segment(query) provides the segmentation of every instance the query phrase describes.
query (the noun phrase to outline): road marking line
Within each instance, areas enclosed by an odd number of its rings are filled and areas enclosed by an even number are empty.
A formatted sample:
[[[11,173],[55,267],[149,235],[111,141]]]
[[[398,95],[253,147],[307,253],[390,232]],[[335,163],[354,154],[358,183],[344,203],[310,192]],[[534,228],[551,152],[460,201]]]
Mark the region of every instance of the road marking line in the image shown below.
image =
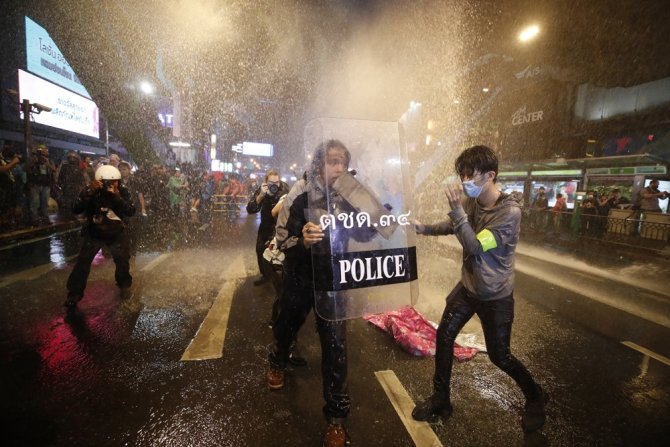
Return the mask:
[[[442,444],[428,423],[415,421],[410,415],[415,405],[413,401],[404,388],[395,374],[391,369],[384,371],[376,371],[375,375],[411,437],[417,447],[442,447]]]
[[[172,253],[164,253],[159,256],[155,259],[150,262],[139,271],[146,272],[150,271],[154,268],[159,264],[166,260],[166,259],[172,255]]]
[[[216,359],[222,357],[223,348],[233,296],[237,285],[237,281],[227,281],[220,290],[214,302],[207,315],[201,324],[195,336],[181,357],[181,361],[200,360]]]
[[[656,353],[648,349],[638,345],[633,342],[629,341],[622,341],[621,343],[626,346],[654,359],[669,366],[670,366],[670,359],[666,357]]]
[[[21,271],[7,277],[0,281],[0,289],[21,280],[33,280],[49,272],[58,266],[56,265],[58,264],[50,263],[31,268],[27,270]],[[65,261],[69,261],[77,257],[79,255],[74,255],[64,258]]]
[[[221,274],[221,278],[228,278],[224,282],[207,315],[201,324],[196,334],[182,356],[181,361],[217,359],[222,357],[231,306],[235,290],[239,284],[239,279],[247,276],[242,254],[232,260]]]
[[[242,255],[238,255],[235,259],[232,260],[222,272],[219,278],[221,280],[241,279],[248,276]]]
[[[640,318],[662,326],[666,328],[670,328],[670,317],[657,312],[647,311],[636,306],[636,304],[631,302],[618,300],[615,295],[594,289],[586,293],[583,287],[576,283],[566,282],[559,282],[556,275],[544,269],[538,269],[526,264],[521,260],[517,259],[515,266],[516,271],[533,277],[548,283],[552,286],[570,291],[583,297],[603,304]]]

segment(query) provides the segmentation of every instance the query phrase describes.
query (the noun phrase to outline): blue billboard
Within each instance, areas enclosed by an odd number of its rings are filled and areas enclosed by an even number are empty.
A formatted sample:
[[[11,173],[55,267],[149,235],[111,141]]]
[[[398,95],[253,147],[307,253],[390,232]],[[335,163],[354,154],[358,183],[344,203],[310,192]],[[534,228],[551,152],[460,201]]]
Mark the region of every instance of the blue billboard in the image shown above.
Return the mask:
[[[90,99],[90,95],[79,79],[46,30],[26,16],[25,18],[26,40],[27,70],[78,94]]]

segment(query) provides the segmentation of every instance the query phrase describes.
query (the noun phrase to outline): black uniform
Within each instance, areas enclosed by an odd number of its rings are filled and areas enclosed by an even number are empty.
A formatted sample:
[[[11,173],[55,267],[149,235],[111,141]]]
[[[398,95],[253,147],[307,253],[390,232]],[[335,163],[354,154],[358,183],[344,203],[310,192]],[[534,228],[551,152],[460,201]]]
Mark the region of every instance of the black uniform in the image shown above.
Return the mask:
[[[282,196],[289,192],[289,187],[285,182],[281,182],[278,190],[274,195],[266,194],[259,204],[256,200],[261,192],[260,186],[254,193],[246,207],[248,213],[253,214],[260,211],[261,215],[261,220],[258,231],[256,246],[257,261],[260,273],[267,278],[271,277],[264,267],[264,263],[263,254],[265,250],[267,242],[273,237],[276,223],[276,218],[272,216],[271,211],[277,204]]]
[[[131,286],[132,280],[129,270],[130,249],[128,234],[124,220],[135,213],[135,208],[129,191],[123,185],[119,185],[120,197],[116,198],[110,193],[103,189],[92,191],[88,186],[83,190],[73,206],[73,212],[77,214],[85,214],[87,218],[87,224],[82,228],[83,243],[74,268],[67,281],[68,299],[66,305],[78,302],[83,296],[93,259],[100,248],[106,246],[112,254],[116,266],[115,279],[118,287],[125,289]]]
[[[276,342],[275,349],[269,354],[269,361],[273,368],[284,370],[289,359],[290,347],[314,305],[314,289],[312,259],[312,251],[327,255],[331,248],[331,238],[345,245],[339,246],[335,241],[333,249],[343,250],[350,239],[361,241],[369,241],[375,234],[374,229],[363,228],[351,230],[339,229],[337,235],[327,232],[318,246],[306,247],[302,235],[302,229],[307,222],[306,215],[309,208],[326,210],[333,215],[355,211],[342,197],[334,192],[327,200],[322,186],[313,181],[300,180],[285,200],[284,207],[288,207],[288,216],[286,223],[277,228],[277,244],[285,254],[283,291],[279,305],[279,313],[273,326],[273,332]],[[323,408],[324,414],[329,423],[341,423],[348,415],[351,403],[347,388],[347,362],[346,321],[329,321],[315,313],[316,324],[322,351],[322,365],[323,395],[326,403]],[[310,204],[308,197],[315,187],[322,193],[322,200]],[[295,200],[291,200],[295,192]]]

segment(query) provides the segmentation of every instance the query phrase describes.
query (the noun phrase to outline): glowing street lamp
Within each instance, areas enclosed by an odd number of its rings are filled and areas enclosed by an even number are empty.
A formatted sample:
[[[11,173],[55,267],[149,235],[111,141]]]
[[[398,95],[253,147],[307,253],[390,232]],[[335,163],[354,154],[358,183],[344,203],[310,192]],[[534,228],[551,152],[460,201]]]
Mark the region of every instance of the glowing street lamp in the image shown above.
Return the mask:
[[[140,88],[142,92],[148,95],[149,95],[153,94],[154,90],[154,88],[152,84],[146,81],[142,81],[140,84]]]
[[[521,31],[518,36],[519,41],[524,42],[528,42],[534,39],[539,34],[540,30],[539,25],[530,25]]]

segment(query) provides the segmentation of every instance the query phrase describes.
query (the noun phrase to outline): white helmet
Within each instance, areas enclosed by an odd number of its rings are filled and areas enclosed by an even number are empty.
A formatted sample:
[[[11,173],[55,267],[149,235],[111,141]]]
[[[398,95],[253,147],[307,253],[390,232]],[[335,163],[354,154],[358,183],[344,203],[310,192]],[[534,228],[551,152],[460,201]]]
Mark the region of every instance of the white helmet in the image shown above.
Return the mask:
[[[95,180],[121,180],[121,174],[119,170],[115,167],[111,165],[103,165],[98,168],[95,173]]]

